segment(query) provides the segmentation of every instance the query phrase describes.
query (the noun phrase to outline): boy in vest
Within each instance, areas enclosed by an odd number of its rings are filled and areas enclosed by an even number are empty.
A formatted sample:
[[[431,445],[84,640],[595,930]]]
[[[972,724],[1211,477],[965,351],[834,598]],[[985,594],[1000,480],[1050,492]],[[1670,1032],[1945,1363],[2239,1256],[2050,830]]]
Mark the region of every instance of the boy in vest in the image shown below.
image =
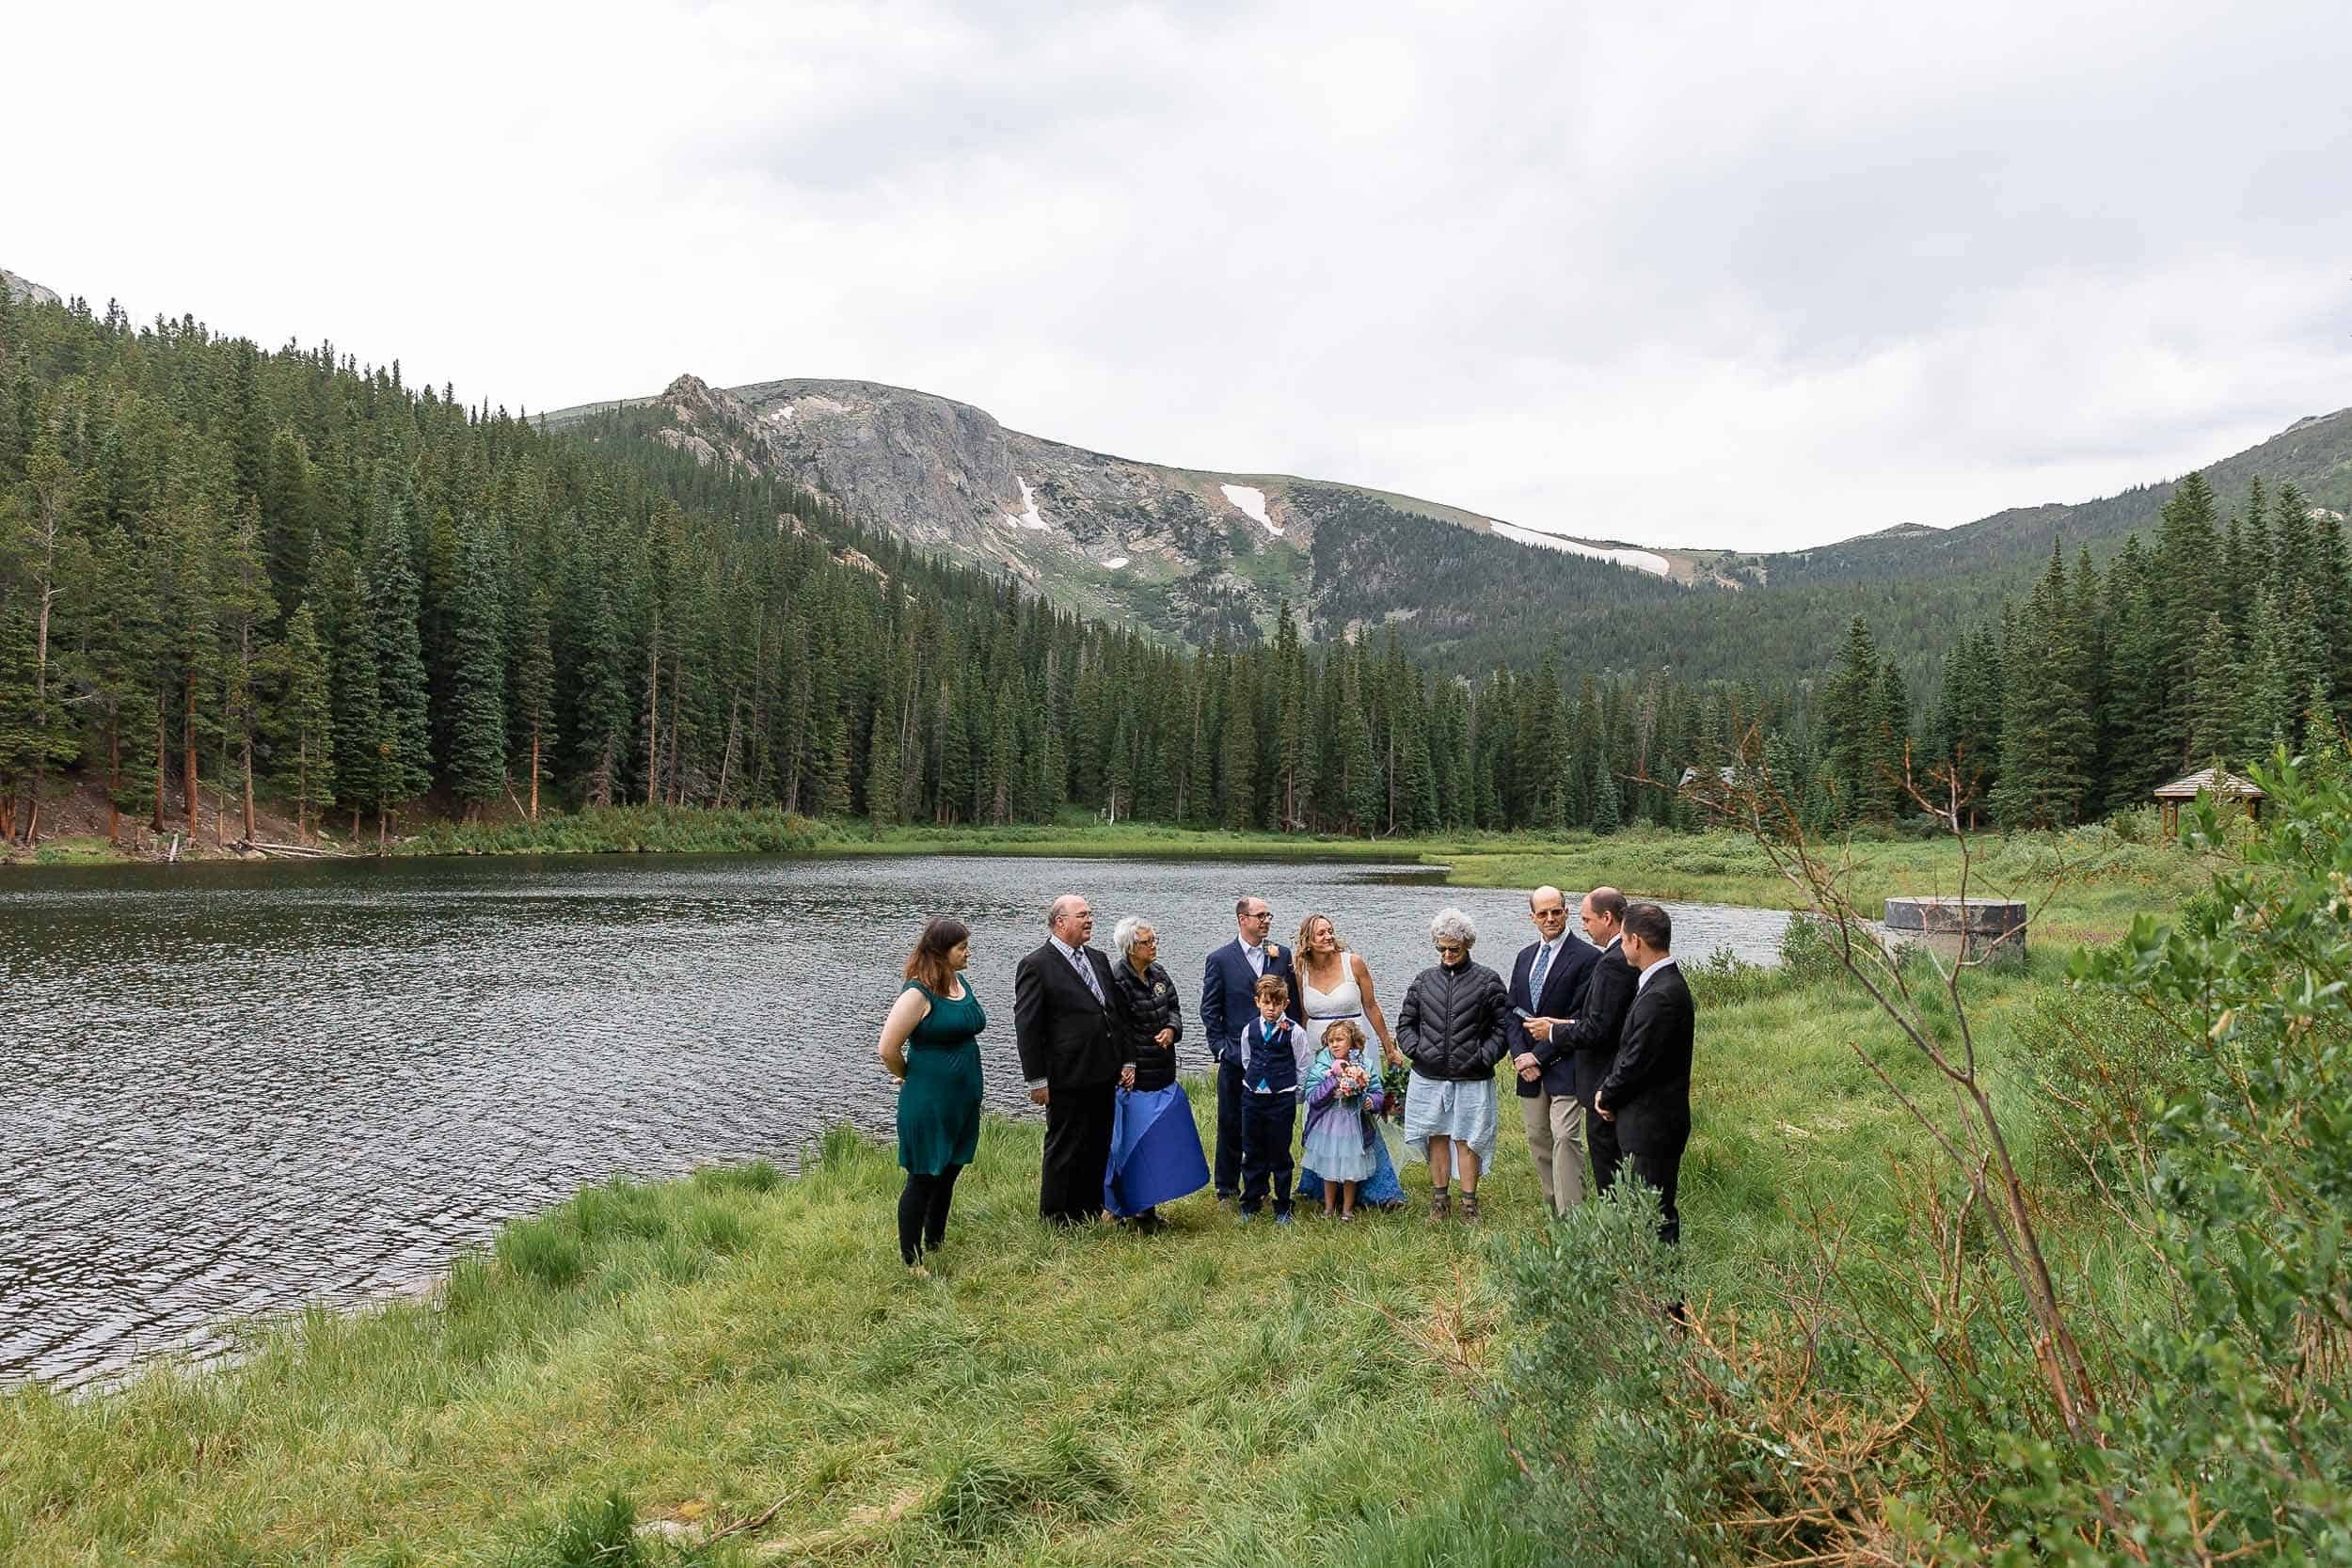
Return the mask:
[[[1290,990],[1281,975],[1267,974],[1258,980],[1253,991],[1260,1017],[1242,1031],[1238,1052],[1244,1068],[1241,1219],[1245,1223],[1259,1212],[1272,1185],[1276,1224],[1292,1222],[1293,1143],[1299,1086],[1314,1050],[1304,1029],[1285,1015]]]

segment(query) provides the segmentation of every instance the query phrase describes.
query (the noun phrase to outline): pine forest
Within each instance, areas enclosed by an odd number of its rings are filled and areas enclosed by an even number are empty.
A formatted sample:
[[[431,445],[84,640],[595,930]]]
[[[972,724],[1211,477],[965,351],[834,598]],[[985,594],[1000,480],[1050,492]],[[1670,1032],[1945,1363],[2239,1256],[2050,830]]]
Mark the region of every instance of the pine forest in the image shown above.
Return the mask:
[[[2201,482],[2179,486],[2154,540],[2131,539],[2105,568],[2058,553],[2032,594],[1957,638],[1935,691],[1915,692],[1858,617],[1832,664],[1695,684],[1614,658],[1571,664],[1585,639],[1497,612],[1486,643],[1501,661],[1474,679],[1425,668],[1394,636],[1311,641],[1306,608],[1185,647],[1057,611],[1018,588],[864,531],[827,500],[636,437],[589,442],[357,363],[326,345],[265,352],[183,317],[135,327],[119,309],[8,301],[0,291],[0,833],[27,844],[69,779],[103,788],[113,837],[174,831],[254,839],[257,801],[273,801],[305,832],[386,837],[424,817],[525,816],[596,804],[759,809],[869,822],[1000,825],[1082,816],[1219,828],[1360,834],[1691,825],[1697,809],[1673,784],[1758,754],[1823,826],[1905,816],[1904,768],[1950,757],[1979,787],[1977,809],[2006,826],[2063,825],[2143,801],[2149,785],[2192,765],[2297,744],[2352,701],[2352,602],[2341,524],[2285,487],[2226,519]],[[1771,590],[1692,589],[1753,612]],[[1642,615],[1646,584],[1599,612]]]

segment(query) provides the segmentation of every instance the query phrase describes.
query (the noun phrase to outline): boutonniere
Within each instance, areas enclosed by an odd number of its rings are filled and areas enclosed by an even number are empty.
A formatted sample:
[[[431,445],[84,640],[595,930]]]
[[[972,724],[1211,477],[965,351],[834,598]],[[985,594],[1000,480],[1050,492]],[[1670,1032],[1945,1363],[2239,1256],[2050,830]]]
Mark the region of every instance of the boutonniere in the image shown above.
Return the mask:
[[[1279,958],[1282,956],[1279,944],[1270,942],[1265,945],[1265,951],[1269,960]]]

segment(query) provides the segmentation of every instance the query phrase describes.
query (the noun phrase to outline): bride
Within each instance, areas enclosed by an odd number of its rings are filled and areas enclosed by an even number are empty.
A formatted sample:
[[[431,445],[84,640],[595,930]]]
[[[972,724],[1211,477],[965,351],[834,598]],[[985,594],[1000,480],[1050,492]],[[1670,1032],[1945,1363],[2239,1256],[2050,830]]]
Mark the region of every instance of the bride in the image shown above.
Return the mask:
[[[1375,997],[1373,980],[1363,959],[1342,946],[1331,920],[1322,913],[1309,913],[1298,927],[1293,957],[1309,1038],[1319,1043],[1325,1029],[1335,1021],[1351,1021],[1378,1043],[1386,1065],[1396,1067],[1408,1065],[1394,1042]],[[1402,1206],[1404,1196],[1384,1130],[1375,1136],[1375,1173],[1362,1183],[1359,1202],[1383,1208]],[[1299,1203],[1311,1205],[1321,1201],[1321,1182],[1312,1173],[1301,1169],[1296,1189]]]

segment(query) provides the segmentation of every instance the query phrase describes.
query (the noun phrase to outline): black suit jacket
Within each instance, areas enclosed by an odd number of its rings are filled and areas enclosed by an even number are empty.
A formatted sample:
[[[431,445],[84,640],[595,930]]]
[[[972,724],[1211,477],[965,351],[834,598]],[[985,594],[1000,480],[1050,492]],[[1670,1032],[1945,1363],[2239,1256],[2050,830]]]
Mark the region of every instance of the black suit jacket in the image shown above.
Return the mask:
[[[1099,1004],[1068,959],[1049,942],[1022,958],[1016,967],[1014,1017],[1017,1050],[1025,1080],[1044,1080],[1049,1088],[1095,1086],[1116,1081],[1123,1066],[1133,1062],[1125,1048],[1128,1035],[1122,1002],[1106,957],[1091,946],[1079,950],[1094,971],[1107,1002]]]
[[[1565,935],[1545,978],[1541,996],[1530,997],[1530,982],[1540,942],[1530,944],[1519,952],[1507,987],[1513,1006],[1535,1017],[1563,1021],[1576,1014],[1598,954],[1590,944],[1571,933]],[[1575,1059],[1556,1053],[1545,1054],[1549,1042],[1537,1041],[1527,1034],[1520,1021],[1515,1017],[1509,1025],[1514,1057],[1522,1052],[1534,1053],[1544,1066],[1539,1085],[1514,1077],[1520,1097],[1533,1098],[1540,1090],[1559,1097],[1577,1093]]]
[[[1614,1065],[1599,1090],[1604,1107],[1613,1114],[1619,1146],[1628,1154],[1678,1155],[1690,1133],[1690,1085],[1693,1048],[1693,1008],[1690,993],[1677,966],[1655,973],[1633,1002]]]
[[[1574,1013],[1574,1023],[1565,1029],[1555,1028],[1549,1041],[1537,1044],[1534,1053],[1547,1063],[1557,1055],[1574,1062],[1575,1094],[1587,1106],[1613,1066],[1640,975],[1624,957],[1621,943],[1613,941],[1597,958],[1589,974],[1583,996]]]

